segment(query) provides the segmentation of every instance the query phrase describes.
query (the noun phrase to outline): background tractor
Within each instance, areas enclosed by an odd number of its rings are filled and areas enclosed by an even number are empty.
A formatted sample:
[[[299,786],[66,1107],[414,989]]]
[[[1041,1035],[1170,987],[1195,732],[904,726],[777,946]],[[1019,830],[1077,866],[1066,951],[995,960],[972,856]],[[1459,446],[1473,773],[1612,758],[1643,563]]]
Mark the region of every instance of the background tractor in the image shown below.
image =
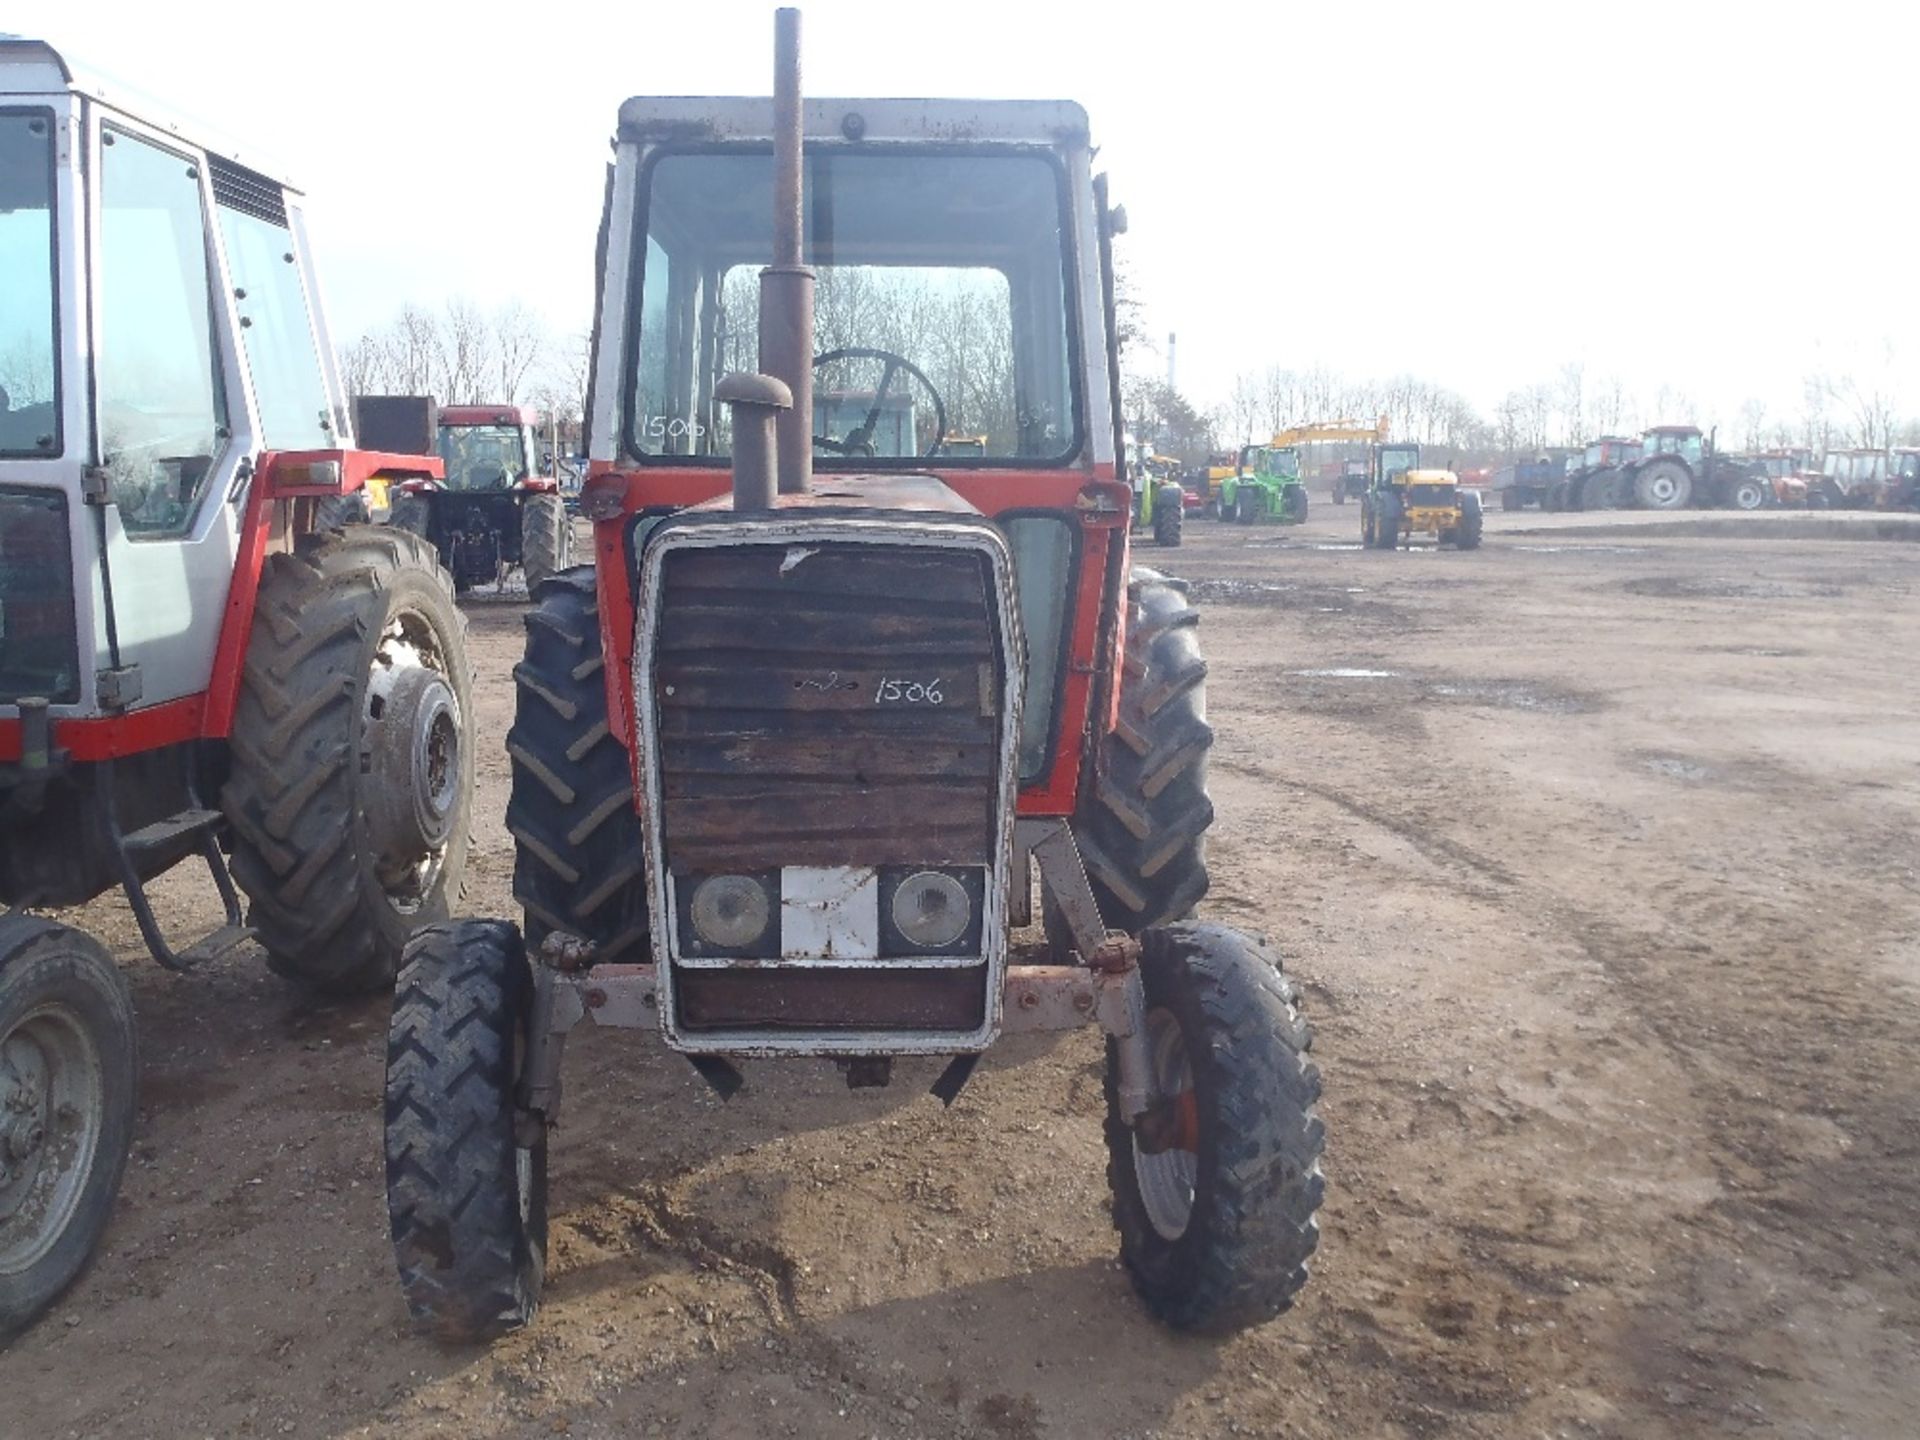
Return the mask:
[[[1245,524],[1268,519],[1291,524],[1305,523],[1308,513],[1307,487],[1300,473],[1299,451],[1292,447],[1249,445],[1242,448],[1234,475],[1222,483],[1221,499],[1222,514]]]
[[[44,43],[0,40],[0,389],[0,653],[0,1285],[0,1336],[26,1325],[79,1273],[107,1222],[132,1136],[137,1068],[129,987],[101,943],[33,909],[74,907],[119,887],[154,958],[180,971],[258,941],[274,971],[322,992],[353,993],[390,986],[407,933],[446,914],[463,876],[468,845],[470,669],[450,581],[422,540],[380,527],[315,528],[317,513],[373,483],[439,476],[439,460],[356,450],[315,291],[299,192],[90,85]],[[162,931],[145,886],[187,859],[205,866],[226,923],[184,945]]]
[[[557,474],[543,474],[535,413],[510,405],[437,406],[430,397],[367,396],[355,399],[356,426],[367,442],[393,453],[435,453],[444,462],[442,475],[407,477],[392,487],[388,524],[425,538],[435,547],[460,593],[483,584],[500,584],[514,566],[522,569],[529,590],[572,562],[572,529]]]
[[[1127,473],[1132,493],[1132,530],[1151,535],[1157,545],[1176,548],[1182,541],[1188,493],[1178,478],[1178,461],[1158,455],[1151,445],[1134,441],[1129,437],[1126,444]]]
[[[1886,451],[1868,448],[1827,451],[1820,472],[1811,482],[1807,497],[1809,505],[1819,508],[1862,509],[1878,507],[1890,487],[1890,460]]]
[[[1206,669],[1184,587],[1130,564],[1110,245],[1123,223],[1095,175],[1086,114],[1070,102],[799,99],[798,13],[780,11],[774,99],[633,99],[620,109],[596,327],[597,374],[626,374],[625,391],[596,390],[589,422],[597,567],[561,575],[536,596],[509,745],[520,925],[489,919],[426,927],[415,936],[394,1000],[385,1108],[389,1212],[402,1284],[416,1318],[448,1338],[488,1336],[529,1318],[544,1277],[547,1148],[566,1036],[581,1023],[652,1030],[727,1095],[745,1059],[831,1058],[854,1086],[888,1083],[895,1056],[948,1057],[934,1091],[950,1101],[1000,1034],[1096,1025],[1107,1035],[1105,1137],[1122,1260],[1148,1307],[1177,1327],[1218,1332],[1262,1321],[1288,1307],[1315,1244],[1322,1140],[1308,1033],[1275,953],[1246,934],[1185,918],[1207,890]],[[826,285],[868,285],[899,371],[995,391],[985,466],[939,456],[850,455],[810,433],[815,268]],[[993,304],[999,346],[970,373],[924,364],[939,331],[915,329],[913,297],[972,287]],[[713,377],[709,344],[729,294],[734,333],[757,334],[760,373]],[[1016,951],[1012,932],[1038,917],[1040,935]],[[908,257],[919,274],[905,287],[888,275]]]
[[[1461,486],[1452,470],[1419,469],[1420,451],[1416,443],[1392,443],[1375,449],[1372,485],[1362,502],[1362,546],[1393,551],[1417,534],[1432,535],[1439,545],[1473,550],[1481,544],[1484,520],[1480,493]]]
[[[1763,465],[1718,451],[1711,436],[1692,426],[1656,426],[1643,433],[1635,457],[1622,456],[1616,465],[1603,464],[1587,469],[1580,483],[1580,509],[1593,510],[1613,508],[1678,509],[1692,505],[1756,509],[1768,503],[1773,487]]]
[[[1627,437],[1608,436],[1591,442],[1582,455],[1569,460],[1563,480],[1549,489],[1544,508],[1550,510],[1577,510],[1611,508],[1619,491],[1621,469],[1640,457],[1640,441]],[[1590,491],[1595,504],[1588,504]]]

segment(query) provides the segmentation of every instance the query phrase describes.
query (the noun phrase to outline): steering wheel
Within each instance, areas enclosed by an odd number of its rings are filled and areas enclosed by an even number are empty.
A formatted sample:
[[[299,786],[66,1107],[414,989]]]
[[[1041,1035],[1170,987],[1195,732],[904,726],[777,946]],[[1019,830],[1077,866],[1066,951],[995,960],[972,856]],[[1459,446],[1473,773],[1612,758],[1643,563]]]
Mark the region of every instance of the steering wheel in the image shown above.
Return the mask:
[[[925,388],[935,407],[936,424],[934,436],[922,459],[937,454],[947,434],[946,413],[942,396],[927,375],[906,358],[893,352],[871,347],[845,347],[817,354],[811,362],[814,368],[845,359],[874,359],[882,361],[885,367],[880,381],[873,394],[872,403],[862,423],[842,439],[813,435],[813,446],[844,455],[875,456],[873,440],[887,397],[898,373],[904,370]]]

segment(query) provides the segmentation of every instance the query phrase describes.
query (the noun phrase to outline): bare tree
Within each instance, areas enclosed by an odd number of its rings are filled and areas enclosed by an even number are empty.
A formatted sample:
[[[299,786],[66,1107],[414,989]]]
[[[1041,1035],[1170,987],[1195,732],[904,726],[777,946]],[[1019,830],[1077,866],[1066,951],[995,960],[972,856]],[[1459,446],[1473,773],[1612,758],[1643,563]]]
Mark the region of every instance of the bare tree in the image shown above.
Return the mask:
[[[544,329],[537,317],[517,300],[500,308],[492,318],[492,351],[498,382],[496,392],[491,398],[509,404],[518,404],[532,373],[545,352],[546,340]]]

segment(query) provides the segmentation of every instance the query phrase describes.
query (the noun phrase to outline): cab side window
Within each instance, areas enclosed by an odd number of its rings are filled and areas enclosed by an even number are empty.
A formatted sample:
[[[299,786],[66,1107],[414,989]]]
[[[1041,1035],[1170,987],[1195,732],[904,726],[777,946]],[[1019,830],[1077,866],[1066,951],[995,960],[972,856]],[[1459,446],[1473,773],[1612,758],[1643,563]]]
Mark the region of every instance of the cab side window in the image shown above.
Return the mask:
[[[179,536],[190,529],[227,433],[226,399],[213,343],[206,221],[197,164],[123,131],[102,129],[99,293],[101,347],[96,369],[101,457],[125,531],[135,540]]]
[[[265,177],[220,159],[210,159],[211,180],[241,327],[240,335],[259,413],[261,445],[274,451],[324,449],[334,445],[326,390],[305,291],[303,287],[281,186]]]

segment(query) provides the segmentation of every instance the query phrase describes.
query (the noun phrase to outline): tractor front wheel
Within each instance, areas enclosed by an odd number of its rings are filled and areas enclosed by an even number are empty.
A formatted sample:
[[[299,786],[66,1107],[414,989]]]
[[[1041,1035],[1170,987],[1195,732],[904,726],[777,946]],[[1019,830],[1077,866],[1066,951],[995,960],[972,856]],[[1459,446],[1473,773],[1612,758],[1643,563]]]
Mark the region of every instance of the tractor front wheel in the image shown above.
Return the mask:
[[[546,1139],[542,1117],[518,1112],[533,995],[530,972],[519,934],[505,921],[465,920],[423,928],[409,942],[394,994],[387,1059],[384,1150],[390,1228],[402,1287],[414,1319],[449,1342],[481,1341],[527,1323],[537,1306],[544,1277],[547,1241]]]
[[[1235,519],[1241,524],[1253,524],[1259,519],[1262,507],[1260,492],[1253,486],[1243,486],[1237,492],[1235,504]]]
[[[1291,524],[1304,524],[1308,517],[1308,497],[1304,485],[1288,486],[1284,494],[1282,505],[1282,518]]]
[[[1308,1055],[1312,1033],[1296,1006],[1294,989],[1272,952],[1239,931],[1212,924],[1182,924],[1146,932],[1140,962],[1154,1093],[1149,1110],[1130,1124],[1120,1111],[1117,1045],[1109,1041],[1107,1073],[1109,1177],[1123,1263],[1147,1307],[1164,1322],[1180,1330],[1221,1333],[1259,1324],[1285,1311],[1308,1278],[1307,1263],[1317,1244],[1324,1126],[1315,1113],[1320,1077]]]
[[[521,554],[525,581],[530,594],[544,581],[568,566],[572,556],[572,526],[560,496],[552,493],[537,493],[526,497],[521,508],[522,547]]]
[[[1742,477],[1733,481],[1729,489],[1729,500],[1733,508],[1745,511],[1759,510],[1766,504],[1769,492],[1766,480],[1755,477]]]
[[[0,1341],[23,1328],[45,1310],[83,1270],[109,1221],[128,1154],[135,1122],[137,1060],[134,1015],[126,981],[101,944],[81,932],[25,913],[0,915]]]
[[[391,527],[353,527],[267,558],[231,735],[231,772],[221,803],[233,830],[233,874],[252,901],[250,919],[276,973],[336,995],[378,989],[391,983],[406,937],[417,925],[446,918],[465,876],[474,775],[472,669],[467,656],[465,623],[430,544]]]
[[[1205,835],[1214,817],[1207,781],[1208,757],[1215,737],[1206,719],[1205,684],[1207,669],[1196,635],[1199,616],[1180,589],[1155,572],[1136,569],[1132,576],[1118,727],[1105,738],[1094,778],[1084,785],[1072,825],[1100,912],[1108,926],[1132,934],[1185,917],[1206,893]],[[1057,944],[1066,944],[1058,916],[1048,915]]]

